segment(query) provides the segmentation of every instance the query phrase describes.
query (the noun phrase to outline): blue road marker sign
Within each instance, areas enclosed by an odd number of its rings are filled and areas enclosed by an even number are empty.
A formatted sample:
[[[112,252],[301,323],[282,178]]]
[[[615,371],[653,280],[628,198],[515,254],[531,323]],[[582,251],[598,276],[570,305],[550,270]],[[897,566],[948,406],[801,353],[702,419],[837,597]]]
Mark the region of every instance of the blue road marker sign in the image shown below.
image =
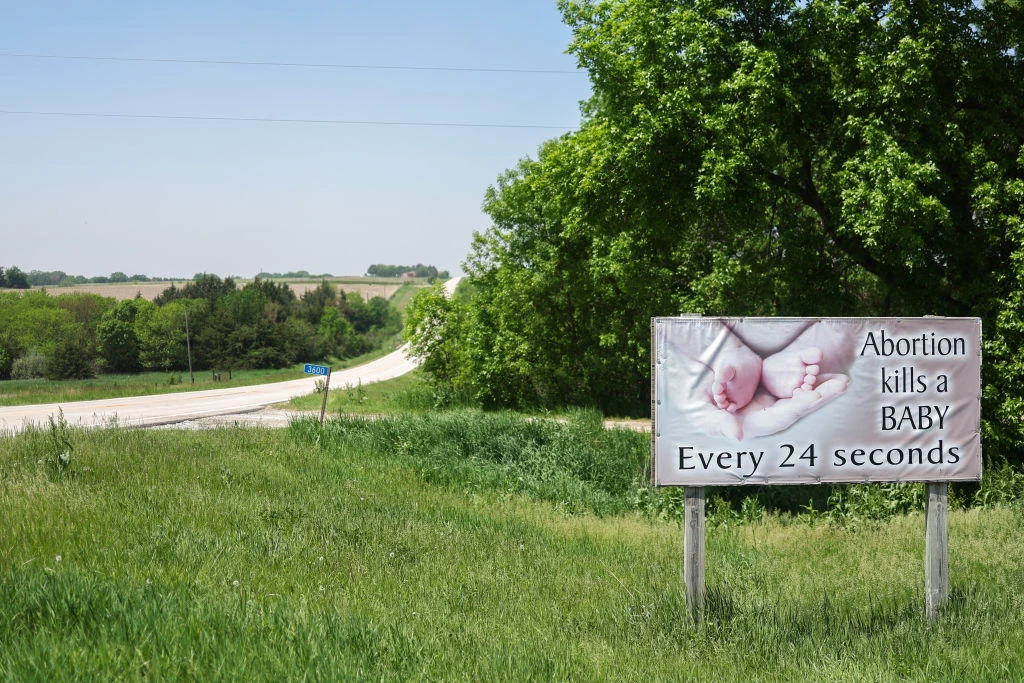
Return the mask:
[[[330,368],[326,366],[311,364],[304,364],[304,373],[308,374],[325,376],[330,373]]]

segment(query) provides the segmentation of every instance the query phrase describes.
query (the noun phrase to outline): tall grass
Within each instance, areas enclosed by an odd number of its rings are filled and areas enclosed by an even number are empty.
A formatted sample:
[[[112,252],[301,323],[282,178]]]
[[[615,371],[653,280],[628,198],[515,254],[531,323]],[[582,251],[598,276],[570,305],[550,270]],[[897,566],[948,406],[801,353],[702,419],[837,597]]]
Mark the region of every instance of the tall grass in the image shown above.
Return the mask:
[[[297,438],[320,444],[355,443],[398,459],[411,466],[426,481],[466,490],[491,490],[509,494],[525,494],[571,512],[587,511],[601,515],[635,511],[659,519],[682,519],[683,497],[681,488],[650,488],[650,434],[623,429],[606,429],[599,411],[576,409],[559,419],[529,418],[516,413],[487,413],[468,409],[439,412],[423,410],[417,413],[390,414],[370,420],[354,415],[338,415],[322,428],[313,420],[295,422],[291,427]],[[712,524],[721,525],[757,521],[770,511],[792,513],[805,524],[820,521],[848,527],[869,526],[904,513],[924,511],[925,485],[913,483],[855,485],[714,487],[707,490]],[[953,485],[952,506],[958,508],[1004,504],[1024,507],[1024,474],[1005,464],[989,468],[981,484]],[[415,384],[390,386],[349,389],[347,400],[373,413],[385,406],[395,408],[400,400],[418,396]]]
[[[628,433],[606,433],[586,414],[559,426],[508,415],[482,416],[465,413],[420,418],[296,423],[290,430],[226,429],[203,432],[108,430],[66,432],[74,453],[68,467],[52,465],[60,441],[45,429],[0,439],[0,680],[220,679],[703,680],[979,680],[1024,678],[1024,515],[1004,503],[950,514],[951,599],[937,623],[923,619],[923,519],[915,512],[853,529],[765,513],[749,521],[708,528],[709,615],[700,628],[688,621],[680,584],[680,525],[631,510],[635,472],[647,454]]]

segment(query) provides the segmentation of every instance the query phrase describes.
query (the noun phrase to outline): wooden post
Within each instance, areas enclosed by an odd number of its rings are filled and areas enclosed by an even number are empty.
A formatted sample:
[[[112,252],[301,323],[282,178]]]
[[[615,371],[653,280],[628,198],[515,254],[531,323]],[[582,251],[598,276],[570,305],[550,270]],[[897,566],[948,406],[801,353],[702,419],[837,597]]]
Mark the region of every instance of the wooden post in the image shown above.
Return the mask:
[[[688,611],[693,620],[698,623],[703,619],[705,596],[705,487],[685,486],[684,493],[683,577]],[[655,414],[654,397],[655,392],[654,377],[655,354],[657,350],[655,326],[652,318],[652,479],[654,474],[653,459],[657,425],[654,419]],[[685,313],[678,316],[684,318],[701,318],[701,314],[689,314]]]
[[[319,421],[321,426],[323,425],[325,413],[329,387],[331,371],[328,366],[328,372],[325,379],[324,393],[321,412]]]
[[[927,487],[926,518],[925,581],[926,615],[929,620],[935,620],[948,595],[948,483],[936,483],[928,482]]]
[[[651,437],[650,442],[651,454],[649,465],[650,484],[656,488],[659,484],[655,476],[655,458],[658,433],[656,400],[657,352],[656,320],[652,316],[650,324],[651,329],[650,378],[650,397],[651,405],[650,409],[651,427],[650,433]]]
[[[705,492],[704,487],[685,487],[684,538],[684,555],[683,570],[687,604],[690,615],[694,620],[699,622],[703,616],[705,592]]]

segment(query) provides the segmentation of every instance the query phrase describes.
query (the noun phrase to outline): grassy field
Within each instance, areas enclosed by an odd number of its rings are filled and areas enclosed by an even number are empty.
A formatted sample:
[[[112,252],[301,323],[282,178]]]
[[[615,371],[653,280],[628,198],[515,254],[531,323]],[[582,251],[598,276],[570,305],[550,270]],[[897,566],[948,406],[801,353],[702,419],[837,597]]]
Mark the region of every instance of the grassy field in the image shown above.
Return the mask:
[[[428,286],[425,282],[405,283],[389,298],[390,303],[399,310],[403,312],[414,295],[418,290]]]
[[[405,375],[381,382],[359,386],[337,386],[332,384],[327,405],[329,414],[389,415],[408,414],[422,414],[438,410],[458,410],[454,406],[440,407],[434,391],[420,368]],[[287,407],[294,410],[320,410],[323,395],[315,394],[292,399]],[[563,417],[569,413],[563,409],[555,411],[536,411],[533,417]]]
[[[293,367],[273,370],[234,370],[229,378],[226,371],[221,371],[219,380],[208,370],[194,373],[195,383],[191,385],[187,372],[100,375],[93,379],[56,381],[41,379],[0,381],[0,406],[52,403],[226,388],[298,379],[305,377],[300,364]],[[381,347],[360,356],[342,360],[332,359],[328,362],[335,371],[367,363],[393,351],[391,347]],[[304,409],[310,406],[319,408],[322,397],[312,394],[294,405]],[[336,400],[342,405],[347,396],[341,388],[331,392],[332,405]],[[380,395],[382,391],[374,389],[373,397]]]
[[[1019,503],[950,513],[951,599],[938,622],[923,619],[923,520],[919,512],[852,529],[811,517],[710,515],[708,534],[708,617],[698,629],[687,619],[680,583],[680,526],[673,516],[638,511],[637,496],[665,495],[641,491],[644,437],[603,431],[589,414],[563,424],[530,422],[518,417],[452,414],[367,421],[335,420],[321,430],[309,420],[287,430],[229,429],[204,432],[104,430],[66,434],[74,449],[67,469],[56,461],[57,441],[44,429],[0,440],[0,680],[220,679],[401,680],[1021,680],[1024,670],[1024,510]]]
[[[350,386],[332,386],[328,392],[328,413],[379,414],[419,413],[432,410],[434,406],[433,392],[427,384],[420,369],[408,374],[382,382],[364,385]],[[294,398],[288,404],[289,409],[300,410],[319,410],[322,404],[322,393]]]
[[[90,400],[109,398],[216,389],[298,379],[304,376],[300,366],[275,370],[234,370],[229,380],[227,371],[221,371],[221,380],[215,380],[211,370],[194,372],[195,384],[190,383],[189,372],[121,374],[100,375],[91,379],[54,381],[43,379],[0,381],[0,406],[22,405]]]

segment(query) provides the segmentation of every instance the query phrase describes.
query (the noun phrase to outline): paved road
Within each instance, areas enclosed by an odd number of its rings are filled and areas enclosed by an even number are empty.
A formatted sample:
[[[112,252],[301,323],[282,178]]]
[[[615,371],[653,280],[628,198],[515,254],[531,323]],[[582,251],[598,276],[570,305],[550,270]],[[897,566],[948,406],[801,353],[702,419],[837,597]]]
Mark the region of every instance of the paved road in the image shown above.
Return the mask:
[[[48,417],[62,409],[66,420],[73,426],[104,426],[115,422],[127,426],[145,426],[171,423],[205,417],[258,410],[270,405],[313,393],[317,377],[310,377],[277,383],[212,390],[63,403],[0,407],[0,431],[18,431],[29,423],[44,425],[48,423]],[[347,385],[368,384],[400,376],[416,368],[416,362],[406,356],[404,348],[364,365],[332,372],[331,387],[338,389]]]
[[[213,416],[244,413],[313,393],[318,377],[311,376],[298,380],[224,389],[86,401],[22,406],[0,407],[0,432],[18,432],[27,424],[46,425],[50,416],[55,416],[61,408],[69,425],[90,427],[110,425],[114,422],[124,426],[148,426],[175,423]],[[403,347],[393,353],[363,365],[333,372],[331,376],[331,388],[341,388],[347,385],[368,384],[394,378],[410,372],[418,363],[406,355],[407,347]],[[452,293],[460,278],[454,278],[445,283],[446,292]]]

